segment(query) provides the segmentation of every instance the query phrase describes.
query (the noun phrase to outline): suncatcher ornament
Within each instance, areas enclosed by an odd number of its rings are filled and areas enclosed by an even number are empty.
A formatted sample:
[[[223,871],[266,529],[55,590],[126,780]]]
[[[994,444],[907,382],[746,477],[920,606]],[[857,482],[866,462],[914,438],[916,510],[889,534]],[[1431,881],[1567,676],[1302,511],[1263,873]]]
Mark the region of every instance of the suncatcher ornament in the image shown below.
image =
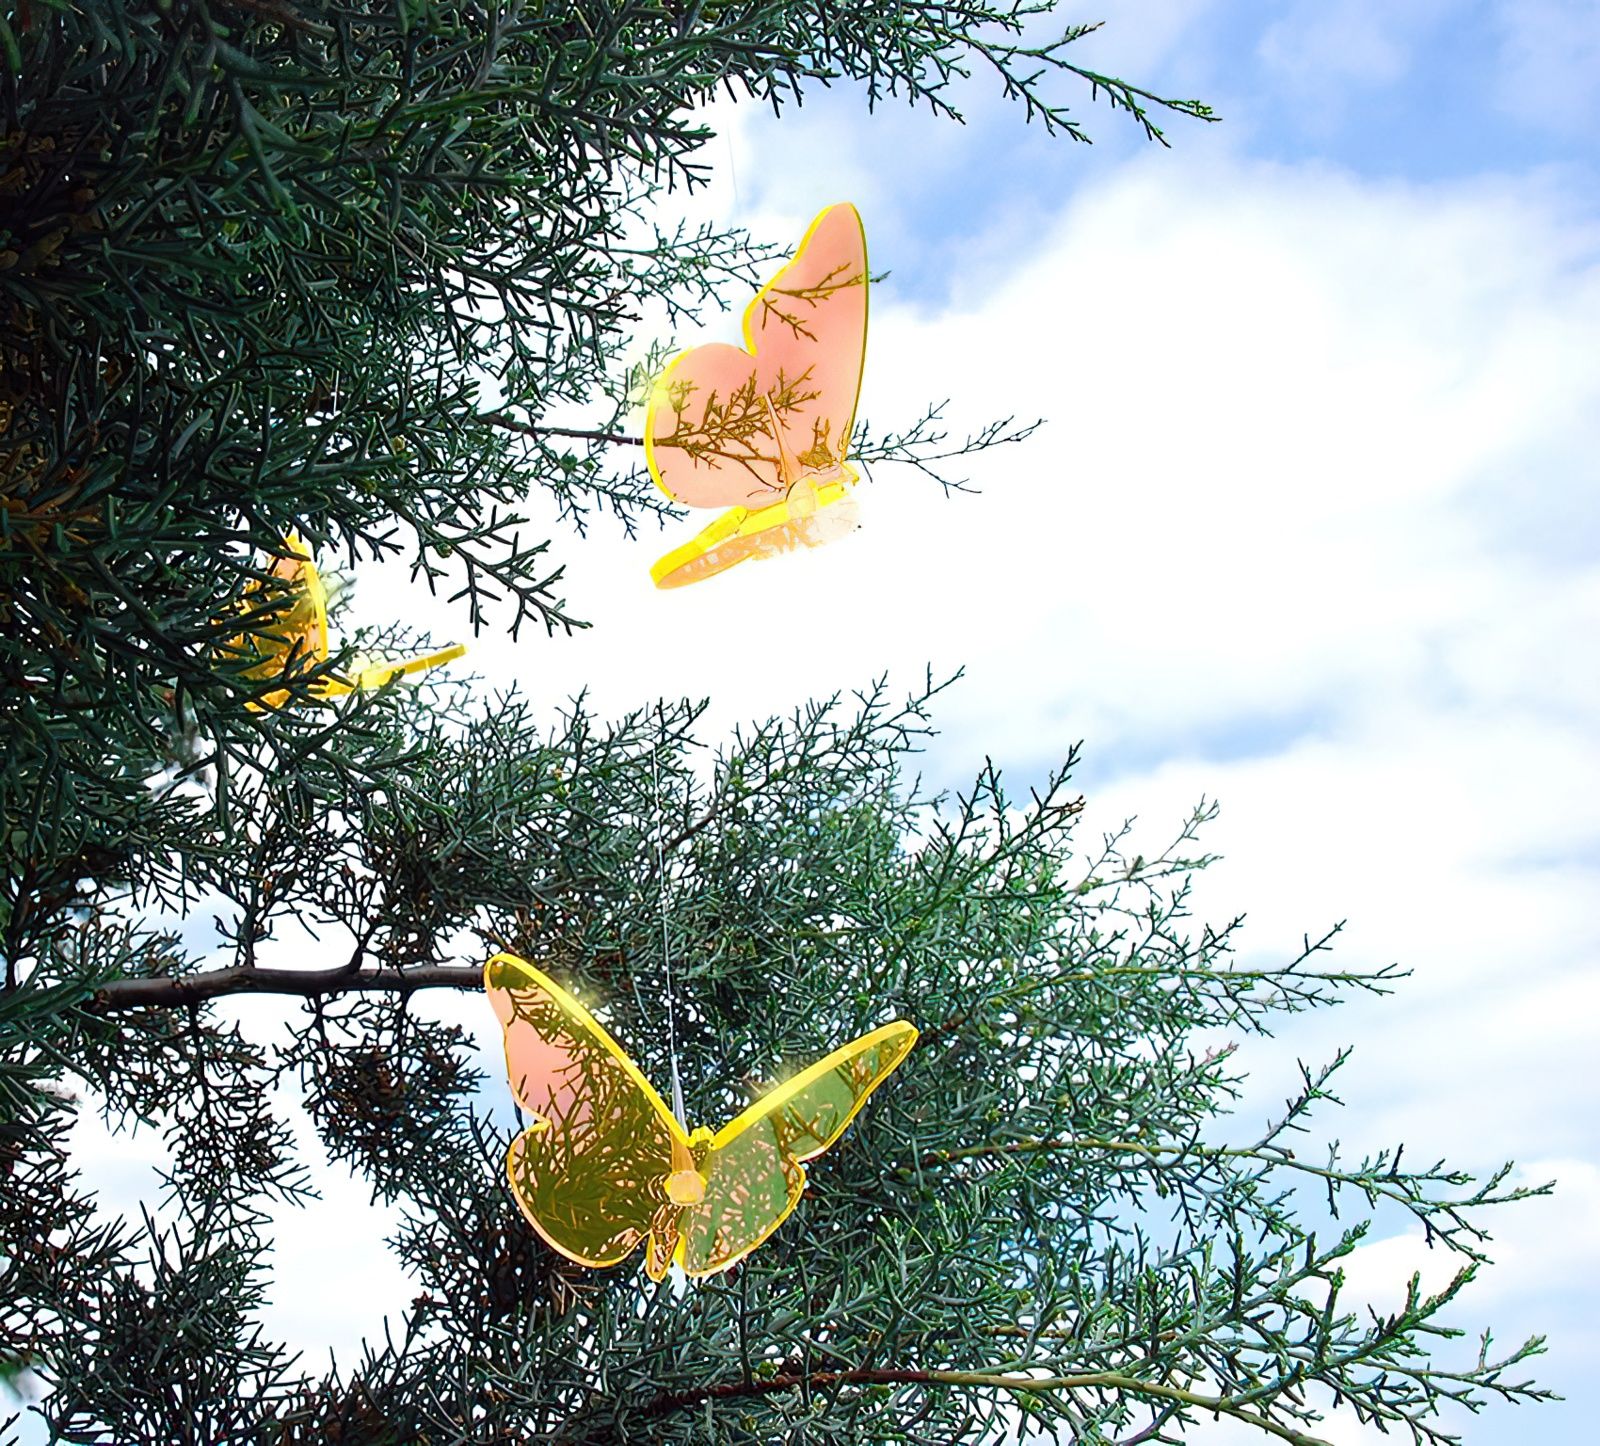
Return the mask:
[[[325,662],[330,653],[326,590],[307,546],[293,531],[284,539],[284,550],[265,571],[286,584],[287,598],[268,630],[238,636],[227,645],[234,654],[259,659],[244,671],[247,678],[275,679],[296,666],[307,671]],[[374,660],[358,654],[346,674],[318,679],[308,691],[316,698],[328,698],[381,687],[391,679],[425,671],[464,655],[466,645],[456,644],[442,649],[395,660]],[[279,706],[291,696],[287,688],[268,693],[246,705],[255,710]],[[253,583],[246,591],[246,605],[254,605],[261,596],[261,585]]]
[[[718,343],[698,346],[674,358],[653,386],[643,434],[647,464],[657,484],[673,498],[690,506],[731,508],[693,539],[659,560],[651,570],[658,587],[668,588],[699,581],[745,560],[833,540],[856,526],[853,486],[858,474],[845,462],[863,373],[868,307],[868,270],[863,226],[853,205],[838,203],[816,216],[791,261],[758,292],[743,316],[744,348]]]
[[[659,1282],[675,1260],[691,1278],[714,1275],[741,1260],[771,1235],[796,1207],[806,1186],[805,1162],[832,1146],[872,1093],[906,1057],[919,1032],[906,1020],[890,1022],[843,1046],[760,1098],[715,1134],[703,1126],[689,1132],[613,1037],[573,995],[526,960],[500,952],[485,967],[485,988],[502,1027],[512,1093],[535,1122],[513,1140],[506,1157],[509,1180],[520,1207],[540,1236],[565,1257],[590,1267],[616,1266],[644,1242],[646,1272]]]

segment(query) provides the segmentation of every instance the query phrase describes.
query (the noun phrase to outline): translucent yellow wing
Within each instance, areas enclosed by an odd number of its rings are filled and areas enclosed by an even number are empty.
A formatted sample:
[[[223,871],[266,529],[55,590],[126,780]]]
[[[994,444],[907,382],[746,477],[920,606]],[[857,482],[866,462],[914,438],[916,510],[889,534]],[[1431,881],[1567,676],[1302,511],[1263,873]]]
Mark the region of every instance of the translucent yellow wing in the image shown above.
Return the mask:
[[[362,690],[374,690],[396,678],[421,673],[463,656],[467,650],[465,644],[456,644],[442,649],[398,660],[373,660],[360,655],[355,659],[348,675],[327,680],[316,690],[319,696],[339,696]]]
[[[506,1165],[515,1197],[532,1226],[557,1251],[580,1264],[596,1267],[616,1265],[649,1236],[646,1266],[653,1279],[663,1278],[675,1247],[678,1208],[667,1196],[667,1180],[674,1172],[692,1167],[686,1136],[664,1102],[620,1046],[578,1000],[533,965],[503,952],[485,965],[485,987],[503,1028],[509,1081],[521,1106],[536,1117],[533,1125],[511,1142]]]
[[[906,1021],[894,1021],[837,1050],[751,1105],[713,1137],[701,1168],[705,1183],[703,1199],[683,1210],[677,1258],[689,1276],[706,1276],[728,1268],[762,1243],[794,1209],[805,1188],[804,1164],[834,1143],[873,1092],[905,1058],[917,1038],[917,1029]]]
[[[282,585],[279,606],[269,628],[235,637],[227,645],[228,653],[250,662],[243,675],[261,680],[279,677],[292,665],[306,671],[324,662],[329,652],[326,593],[319,574],[299,534],[292,532],[284,540],[284,553],[274,558],[266,572]],[[242,606],[247,610],[259,605],[263,587],[253,580],[247,587]],[[289,696],[287,689],[276,691],[248,705],[253,708],[276,706]]]

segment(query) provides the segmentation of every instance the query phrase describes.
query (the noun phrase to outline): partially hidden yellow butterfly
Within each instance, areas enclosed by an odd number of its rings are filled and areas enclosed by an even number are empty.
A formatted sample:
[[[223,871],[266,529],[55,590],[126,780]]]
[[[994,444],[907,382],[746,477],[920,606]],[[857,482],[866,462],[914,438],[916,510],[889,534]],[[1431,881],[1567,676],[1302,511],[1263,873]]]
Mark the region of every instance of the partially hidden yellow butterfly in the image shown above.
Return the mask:
[[[231,654],[259,660],[243,670],[245,677],[274,680],[292,669],[309,670],[325,662],[330,652],[326,589],[307,546],[294,531],[284,539],[284,550],[265,571],[285,584],[284,602],[268,629],[239,636],[227,644]],[[346,674],[319,678],[308,691],[315,697],[324,698],[380,688],[391,679],[425,671],[464,655],[467,647],[459,644],[397,660],[375,660],[357,655]],[[279,706],[291,696],[287,688],[268,693],[246,705],[253,710]],[[254,582],[246,591],[246,607],[257,605],[263,589]]]
[[[674,499],[694,507],[730,507],[716,522],[654,564],[652,576],[663,589],[702,580],[751,557],[767,556],[839,537],[857,525],[851,488],[859,478],[845,462],[864,368],[868,305],[868,275],[864,229],[854,206],[837,203],[816,216],[791,261],[757,293],[743,315],[744,348],[718,343],[694,347],[675,358],[653,385],[643,434],[647,466],[658,485]]]
[[[806,1185],[804,1163],[828,1148],[910,1050],[919,1032],[903,1019],[886,1024],[835,1051],[756,1101],[715,1134],[703,1126],[688,1132],[622,1048],[574,996],[529,962],[503,952],[485,964],[485,987],[503,1030],[512,1093],[535,1122],[511,1142],[506,1164],[515,1199],[536,1231],[561,1255],[591,1268],[618,1265],[644,1241],[646,1273],[660,1281],[674,1260],[694,1279],[726,1270],[766,1240],[797,1206]]]

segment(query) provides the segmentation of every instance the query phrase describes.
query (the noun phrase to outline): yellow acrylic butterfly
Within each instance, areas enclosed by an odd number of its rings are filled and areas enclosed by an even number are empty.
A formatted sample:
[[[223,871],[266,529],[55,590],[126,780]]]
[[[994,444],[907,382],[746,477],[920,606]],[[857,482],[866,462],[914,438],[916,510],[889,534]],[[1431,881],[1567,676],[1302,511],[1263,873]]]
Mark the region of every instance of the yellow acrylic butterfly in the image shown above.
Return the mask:
[[[689,1133],[615,1040],[572,995],[538,969],[515,955],[499,953],[486,963],[484,984],[503,1028],[510,1084],[521,1106],[537,1118],[509,1146],[507,1168],[514,1195],[535,1230],[560,1254],[591,1268],[617,1265],[645,1241],[648,1276],[661,1281],[673,1260],[695,1279],[726,1270],[766,1240],[795,1208],[806,1186],[804,1163],[828,1148],[910,1050],[919,1032],[906,1020],[889,1023],[835,1051],[759,1099],[715,1134],[702,1126]]]
[[[285,538],[283,554],[275,557],[267,572],[285,585],[286,601],[267,630],[234,638],[228,645],[230,653],[258,660],[244,670],[245,676],[257,679],[279,678],[292,668],[311,669],[326,661],[330,652],[326,588],[306,546],[295,532]],[[380,687],[391,679],[424,671],[464,655],[466,647],[460,644],[403,659],[378,661],[358,656],[344,675],[319,678],[309,691],[321,699]],[[279,706],[291,696],[289,690],[280,688],[246,704],[253,710]],[[254,605],[261,589],[254,583],[246,593],[246,606]]]

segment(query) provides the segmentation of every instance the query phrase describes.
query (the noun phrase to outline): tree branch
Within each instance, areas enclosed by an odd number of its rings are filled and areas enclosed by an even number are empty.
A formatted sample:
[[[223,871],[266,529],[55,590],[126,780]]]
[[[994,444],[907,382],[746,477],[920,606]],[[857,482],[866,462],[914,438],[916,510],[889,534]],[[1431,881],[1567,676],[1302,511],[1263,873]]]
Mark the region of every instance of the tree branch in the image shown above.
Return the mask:
[[[1232,1397],[1207,1395],[1114,1372],[1099,1372],[1065,1376],[1036,1377],[998,1372],[881,1368],[773,1375],[661,1395],[643,1407],[643,1416],[658,1416],[711,1401],[778,1393],[803,1386],[822,1388],[839,1385],[937,1385],[1034,1393],[1081,1390],[1112,1390],[1154,1399],[1193,1409],[1226,1415],[1296,1446],[1331,1446],[1325,1438],[1315,1437],[1259,1415]]]
[[[644,437],[601,430],[576,429],[529,424],[502,412],[477,414],[477,421],[536,438],[556,436],[626,445],[643,446]]]
[[[124,978],[101,985],[92,996],[91,1007],[102,1013],[145,1007],[185,1007],[230,994],[276,994],[306,997],[325,997],[351,992],[395,992],[405,996],[418,989],[439,987],[467,989],[482,987],[481,967],[443,965],[377,969],[351,973],[346,965],[321,970],[271,969],[237,966],[185,976]]]

